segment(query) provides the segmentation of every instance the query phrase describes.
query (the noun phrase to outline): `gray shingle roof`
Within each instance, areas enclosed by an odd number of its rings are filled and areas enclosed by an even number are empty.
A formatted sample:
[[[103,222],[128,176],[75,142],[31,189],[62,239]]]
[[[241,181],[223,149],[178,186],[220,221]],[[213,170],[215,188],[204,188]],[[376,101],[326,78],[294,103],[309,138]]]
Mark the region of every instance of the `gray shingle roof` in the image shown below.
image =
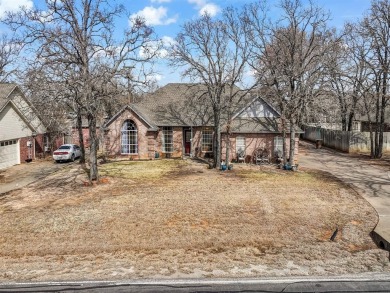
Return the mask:
[[[232,121],[231,130],[234,133],[268,133],[281,132],[278,125],[278,119],[272,118],[237,118]]]
[[[231,130],[232,133],[282,133],[282,129],[281,122],[280,118],[267,118],[236,118],[232,121]],[[302,129],[296,127],[295,129],[296,133],[303,133]],[[288,124],[286,133],[290,133],[290,128]]]
[[[213,119],[213,114],[211,104],[209,100],[207,88],[204,84],[195,83],[171,83],[144,97],[142,101],[136,105],[155,125],[162,126],[199,126],[212,125]],[[248,99],[241,99],[246,100],[241,103],[235,103],[236,110],[234,108],[232,112],[237,111],[246,103]],[[240,97],[244,93],[240,94],[238,86],[235,90],[239,94],[234,98],[241,101]]]
[[[9,100],[8,98],[12,91],[17,87],[16,84],[8,83],[0,83],[0,111],[6,105]]]
[[[155,125],[162,126],[206,125],[210,123],[210,112],[206,96],[207,88],[200,84],[171,83],[144,97],[140,103],[136,105],[149,119],[153,121]]]
[[[171,83],[144,97],[141,102],[126,106],[109,120],[104,124],[107,126],[118,117],[121,113],[127,109],[132,110],[146,122],[150,125],[150,130],[156,130],[160,127],[165,126],[213,126],[213,114],[208,95],[207,88],[204,84],[182,83]],[[234,106],[231,113],[237,113],[235,118],[232,123],[231,128],[232,132],[237,133],[281,133],[280,118],[244,118],[237,117],[243,108],[256,100],[257,93],[247,94],[238,88],[235,88],[238,94],[235,98]],[[275,116],[279,117],[279,113],[266,101],[264,102],[275,112]],[[302,132],[298,127],[296,132]],[[222,123],[226,122],[223,116]]]
[[[136,113],[145,123],[149,125],[149,130],[154,131],[158,130],[158,128],[146,115],[145,117],[145,113],[139,109],[140,108],[134,105],[128,105],[126,106],[125,106],[118,112],[112,117],[107,121],[104,123],[103,127],[106,127],[119,117],[124,111],[129,110],[130,110]]]

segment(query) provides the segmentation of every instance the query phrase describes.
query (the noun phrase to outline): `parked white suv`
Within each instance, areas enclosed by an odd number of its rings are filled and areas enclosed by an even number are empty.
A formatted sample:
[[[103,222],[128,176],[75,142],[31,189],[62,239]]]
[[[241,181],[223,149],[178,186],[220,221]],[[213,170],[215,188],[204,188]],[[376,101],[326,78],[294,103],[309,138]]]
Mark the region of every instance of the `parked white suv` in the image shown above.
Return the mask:
[[[80,147],[78,145],[72,144],[63,144],[65,145],[61,145],[58,149],[53,152],[53,158],[56,162],[65,161],[74,161],[75,159],[80,157],[81,153]]]

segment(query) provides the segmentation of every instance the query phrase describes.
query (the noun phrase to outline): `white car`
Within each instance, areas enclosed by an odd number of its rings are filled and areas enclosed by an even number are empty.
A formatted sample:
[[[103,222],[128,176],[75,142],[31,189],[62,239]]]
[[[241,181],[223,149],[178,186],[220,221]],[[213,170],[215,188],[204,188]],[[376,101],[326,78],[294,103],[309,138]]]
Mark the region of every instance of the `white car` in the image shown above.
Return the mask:
[[[53,152],[53,158],[56,162],[65,161],[73,161],[77,158],[81,156],[81,151],[79,146],[74,144],[63,144],[65,145],[61,145],[58,149]]]

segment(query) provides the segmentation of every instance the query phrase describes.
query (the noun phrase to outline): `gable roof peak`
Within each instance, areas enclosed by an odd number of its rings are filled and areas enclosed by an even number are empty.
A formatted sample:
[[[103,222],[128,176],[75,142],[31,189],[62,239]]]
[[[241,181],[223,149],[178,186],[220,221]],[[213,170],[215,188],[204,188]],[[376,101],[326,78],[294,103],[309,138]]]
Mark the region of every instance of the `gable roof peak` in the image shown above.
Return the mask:
[[[244,113],[244,112],[258,101],[261,103],[265,104],[273,113],[280,117],[281,116],[279,112],[265,99],[264,98],[259,96],[258,93],[256,93],[251,101],[248,103],[231,118],[234,119],[235,119]]]
[[[18,88],[17,84],[13,83],[0,83],[0,111],[2,110],[9,101],[9,98],[11,94],[14,90]]]

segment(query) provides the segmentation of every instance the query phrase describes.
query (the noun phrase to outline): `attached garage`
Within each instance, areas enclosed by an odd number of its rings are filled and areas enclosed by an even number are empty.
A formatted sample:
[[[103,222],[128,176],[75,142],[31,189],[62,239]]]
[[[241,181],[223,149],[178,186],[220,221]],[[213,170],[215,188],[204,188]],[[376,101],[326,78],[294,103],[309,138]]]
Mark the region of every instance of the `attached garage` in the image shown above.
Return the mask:
[[[11,166],[18,164],[20,164],[20,155],[19,144],[19,140],[8,140],[6,141],[1,141],[0,144],[0,169],[4,169]]]

